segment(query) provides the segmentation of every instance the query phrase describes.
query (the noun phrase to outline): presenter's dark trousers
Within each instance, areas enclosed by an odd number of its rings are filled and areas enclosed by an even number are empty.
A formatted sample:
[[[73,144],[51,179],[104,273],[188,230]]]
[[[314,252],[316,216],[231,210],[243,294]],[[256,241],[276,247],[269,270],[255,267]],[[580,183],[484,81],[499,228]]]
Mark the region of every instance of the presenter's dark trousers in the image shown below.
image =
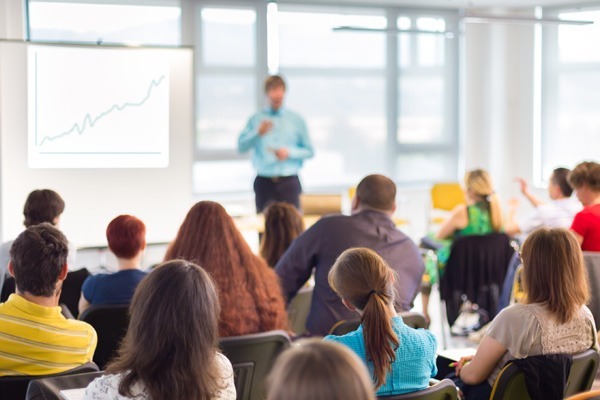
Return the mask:
[[[255,200],[257,212],[262,212],[271,202],[287,202],[299,209],[299,197],[302,191],[302,188],[297,174],[292,176],[278,177],[265,177],[257,176],[254,182]]]

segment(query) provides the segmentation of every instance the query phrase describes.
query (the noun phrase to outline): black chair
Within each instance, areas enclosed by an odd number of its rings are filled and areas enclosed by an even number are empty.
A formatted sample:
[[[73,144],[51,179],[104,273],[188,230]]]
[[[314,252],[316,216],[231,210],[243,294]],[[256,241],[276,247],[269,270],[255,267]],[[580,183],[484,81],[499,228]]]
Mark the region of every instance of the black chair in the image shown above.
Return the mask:
[[[68,272],[67,276],[63,283],[61,294],[58,302],[65,305],[73,316],[77,318],[79,313],[78,310],[78,305],[81,294],[81,290],[83,283],[88,276],[90,276],[90,272],[87,269],[83,268],[78,270]],[[5,302],[12,293],[15,293],[15,282],[13,277],[8,277],[5,279],[0,298],[0,302]]]
[[[82,286],[86,278],[90,276],[90,272],[85,268],[68,272],[67,276],[63,283],[61,295],[59,301],[60,304],[65,304],[75,318],[79,316],[78,306],[81,295]]]
[[[220,346],[224,355],[229,359],[232,364],[235,376],[234,378],[237,395],[237,400],[263,400],[266,396],[265,383],[265,379],[271,368],[276,358],[281,352],[290,347],[290,339],[286,332],[281,330],[275,330],[267,332],[226,338],[222,338],[220,342]]]
[[[51,377],[31,380],[28,386],[25,400],[64,400],[64,397],[59,393],[63,390],[76,389],[81,389],[85,388],[95,379],[103,375],[103,372],[91,372],[87,373],[81,373],[72,375],[56,377]]]
[[[100,305],[98,306],[92,306],[84,311],[80,316],[79,319],[88,323],[93,326],[97,333],[98,337],[98,344],[93,359],[100,369],[104,370],[108,362],[115,356],[121,341],[127,331],[129,322],[128,305]]]
[[[457,400],[457,389],[453,381],[449,379],[444,379],[426,389],[416,392],[392,396],[379,396],[378,400]]]
[[[92,362],[90,362],[65,372],[57,374],[38,376],[10,376],[0,377],[0,399],[5,400],[22,400],[26,398],[27,389],[31,380],[36,379],[65,376],[75,374],[93,372],[98,372],[98,366]]]
[[[328,334],[339,336],[344,335],[353,331],[357,330],[360,325],[360,320],[357,319],[353,320],[342,320],[333,325]],[[408,326],[416,329],[419,328],[426,328],[427,324],[423,313],[407,311],[398,313],[398,315],[402,317],[404,323]]]
[[[488,313],[491,320],[497,313],[501,288],[514,250],[507,235],[502,233],[494,233],[486,235],[478,235],[464,236],[455,240],[450,251],[450,255],[443,274],[440,280],[440,297],[445,303],[448,322],[451,326],[458,317],[463,300],[463,293],[473,303],[477,304]]]
[[[564,398],[572,395],[590,390],[594,381],[600,358],[600,356],[595,349],[590,349],[578,354],[573,355],[571,368],[565,386]],[[490,400],[530,400],[525,381],[525,376],[517,365],[511,362],[506,365],[501,371],[494,384]]]

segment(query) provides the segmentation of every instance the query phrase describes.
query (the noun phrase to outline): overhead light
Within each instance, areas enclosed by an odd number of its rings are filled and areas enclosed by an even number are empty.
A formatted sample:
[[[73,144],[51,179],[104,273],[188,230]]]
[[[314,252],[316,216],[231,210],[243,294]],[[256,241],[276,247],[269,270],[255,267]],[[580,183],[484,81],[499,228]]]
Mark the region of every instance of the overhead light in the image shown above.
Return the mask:
[[[333,28],[333,31],[366,32],[371,32],[386,33],[390,35],[395,35],[403,33],[416,34],[425,34],[442,35],[448,38],[454,38],[454,33],[450,31],[436,31],[432,30],[410,29],[401,29],[379,28],[373,28],[353,26],[339,26]]]

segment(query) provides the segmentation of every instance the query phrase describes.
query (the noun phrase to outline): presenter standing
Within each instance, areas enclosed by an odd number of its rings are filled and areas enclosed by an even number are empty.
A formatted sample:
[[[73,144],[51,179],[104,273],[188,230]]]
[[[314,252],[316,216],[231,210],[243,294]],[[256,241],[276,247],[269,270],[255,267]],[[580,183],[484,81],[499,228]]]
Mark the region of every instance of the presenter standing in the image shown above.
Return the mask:
[[[253,148],[253,164],[258,173],[254,182],[255,200],[257,212],[261,212],[270,202],[279,201],[290,203],[299,208],[299,196],[302,190],[298,174],[304,160],[313,156],[313,150],[304,120],[297,114],[287,109],[282,107],[286,88],[285,82],[281,76],[275,75],[267,78],[265,82],[265,91],[270,105],[251,117],[238,139],[238,150],[243,153]]]

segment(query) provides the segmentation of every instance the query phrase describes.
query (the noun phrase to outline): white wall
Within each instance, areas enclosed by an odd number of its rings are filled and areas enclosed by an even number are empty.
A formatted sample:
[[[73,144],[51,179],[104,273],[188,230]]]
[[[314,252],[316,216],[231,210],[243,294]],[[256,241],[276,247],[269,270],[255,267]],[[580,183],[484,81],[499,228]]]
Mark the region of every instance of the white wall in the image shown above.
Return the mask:
[[[192,202],[191,183],[191,171],[193,144],[192,135],[193,90],[192,53],[189,49],[163,50],[170,61],[170,163],[168,168],[158,169],[30,169],[27,165],[27,43],[0,43],[0,186],[1,194],[2,239],[12,238],[22,230],[22,208],[27,195],[32,190],[40,188],[51,188],[61,194],[67,205],[60,224],[67,237],[77,245],[100,245],[105,243],[104,231],[109,221],[118,214],[129,213],[140,218],[147,224],[147,241],[167,241],[173,238],[179,225]]]

